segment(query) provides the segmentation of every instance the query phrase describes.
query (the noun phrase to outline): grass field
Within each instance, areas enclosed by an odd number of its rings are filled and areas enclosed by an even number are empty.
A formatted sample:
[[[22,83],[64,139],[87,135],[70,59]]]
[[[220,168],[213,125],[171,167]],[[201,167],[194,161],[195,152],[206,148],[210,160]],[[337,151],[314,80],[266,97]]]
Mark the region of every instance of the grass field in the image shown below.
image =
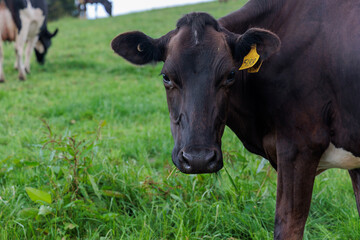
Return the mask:
[[[245,1],[230,1],[226,4],[210,3],[166,9],[90,21],[67,18],[51,23],[49,27],[52,32],[58,26],[60,34],[54,39],[45,66],[39,66],[33,60],[32,71],[26,82],[17,81],[17,72],[12,69],[15,58],[12,44],[5,44],[5,71],[7,82],[0,86],[0,240],[17,239],[272,239],[273,232],[276,190],[276,173],[268,163],[246,151],[239,140],[227,128],[223,138],[225,168],[217,174],[197,175],[185,175],[176,170],[171,160],[172,140],[165,95],[160,75],[161,63],[156,66],[134,67],[114,54],[110,47],[110,41],[119,33],[131,30],[141,30],[156,38],[173,29],[178,18],[191,11],[206,11],[217,17],[238,9]],[[304,239],[360,239],[360,225],[350,180],[346,171],[335,169],[321,174],[316,180],[310,214],[306,227]],[[43,199],[35,202],[29,197],[32,193],[36,195],[33,199]]]

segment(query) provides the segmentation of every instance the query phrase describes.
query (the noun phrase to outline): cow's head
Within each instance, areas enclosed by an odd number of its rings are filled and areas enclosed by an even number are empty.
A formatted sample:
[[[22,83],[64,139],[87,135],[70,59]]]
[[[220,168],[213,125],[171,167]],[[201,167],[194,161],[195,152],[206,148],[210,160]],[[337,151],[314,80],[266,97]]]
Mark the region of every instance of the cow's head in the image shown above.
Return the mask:
[[[241,81],[239,68],[245,55],[249,53],[252,45],[256,44],[261,60],[265,60],[279,48],[280,40],[276,35],[266,30],[253,28],[240,35],[229,32],[221,27],[216,20],[206,13],[193,13],[185,16],[178,21],[176,29],[157,39],[153,39],[141,32],[127,32],[116,37],[112,42],[112,47],[114,51],[132,63],[140,65],[160,61],[164,62],[161,74],[167,95],[168,108],[170,113],[171,129],[175,144],[172,154],[173,163],[184,173],[207,173],[216,172],[221,169],[223,165],[221,147],[221,140],[227,119],[230,90],[235,81]]]
[[[39,35],[39,38],[35,46],[35,52],[38,63],[43,64],[45,63],[45,57],[49,48],[51,45],[51,39],[56,36],[57,32],[58,34],[58,29],[55,30],[54,33],[50,33],[47,29],[42,31],[41,31]]]

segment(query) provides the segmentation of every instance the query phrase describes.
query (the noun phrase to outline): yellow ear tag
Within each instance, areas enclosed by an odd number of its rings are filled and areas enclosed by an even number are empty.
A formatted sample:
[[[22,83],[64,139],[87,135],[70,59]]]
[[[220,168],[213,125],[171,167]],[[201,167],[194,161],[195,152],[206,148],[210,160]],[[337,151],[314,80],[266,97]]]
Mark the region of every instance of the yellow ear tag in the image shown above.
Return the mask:
[[[248,69],[248,72],[251,73],[257,73],[259,70],[263,62],[264,61],[258,61],[254,66]]]
[[[258,72],[261,66],[262,62],[257,66],[253,68],[252,68],[258,61],[260,57],[256,50],[256,45],[252,45],[251,48],[250,52],[244,57],[243,62],[239,70],[250,69],[247,71],[251,73],[254,72]]]

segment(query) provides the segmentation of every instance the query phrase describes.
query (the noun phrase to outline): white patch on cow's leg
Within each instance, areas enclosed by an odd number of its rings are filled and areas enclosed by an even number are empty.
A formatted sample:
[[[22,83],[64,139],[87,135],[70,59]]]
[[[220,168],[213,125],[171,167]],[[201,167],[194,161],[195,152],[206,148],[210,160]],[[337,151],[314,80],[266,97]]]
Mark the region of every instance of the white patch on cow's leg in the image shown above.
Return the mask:
[[[21,40],[17,43],[16,50],[17,64],[17,68],[19,72],[19,79],[21,80],[25,80],[26,78],[25,68],[23,62],[23,50],[24,44]]]
[[[34,48],[37,41],[38,41],[38,37],[34,37],[34,38],[28,40],[27,43],[25,55],[25,71],[28,73],[30,73],[30,64],[31,54]]]
[[[331,143],[330,143],[328,148],[327,149],[323,154],[321,158],[317,169],[318,173],[319,173],[327,169],[334,168],[338,168],[352,170],[350,169],[360,168],[360,159],[359,157],[355,157],[352,153],[341,148],[337,148]]]
[[[25,80],[26,78],[25,67],[23,63],[23,54],[24,48],[26,41],[29,29],[29,25],[28,22],[24,21],[22,21],[22,27],[18,36],[17,35],[16,46],[17,63],[19,74],[19,79],[21,80]]]
[[[3,53],[2,40],[0,36],[0,82],[4,82],[5,80],[3,69]],[[0,31],[0,35],[1,37],[1,33]]]

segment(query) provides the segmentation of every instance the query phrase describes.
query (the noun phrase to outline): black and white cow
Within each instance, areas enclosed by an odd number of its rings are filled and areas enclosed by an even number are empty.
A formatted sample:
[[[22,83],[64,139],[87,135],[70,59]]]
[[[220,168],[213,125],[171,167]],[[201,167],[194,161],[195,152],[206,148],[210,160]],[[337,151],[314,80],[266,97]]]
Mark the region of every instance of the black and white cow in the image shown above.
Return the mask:
[[[5,80],[2,68],[3,56],[2,45],[1,41],[7,40],[10,41],[15,41],[15,47],[17,59],[15,65],[19,72],[19,80],[26,80],[26,73],[30,73],[30,59],[32,50],[35,49],[37,61],[42,65],[45,61],[45,56],[51,44],[51,38],[57,34],[58,30],[57,28],[54,33],[50,33],[47,28],[47,16],[48,12],[47,7],[46,0],[4,0],[6,5],[7,9],[1,8],[1,11],[8,16],[11,12],[12,19],[3,15],[0,19],[0,25],[5,26],[13,26],[10,22],[15,24],[17,31],[15,38],[0,38],[0,81],[2,82]],[[13,30],[0,27],[0,31],[14,32]],[[23,62],[23,58],[25,45],[26,45],[25,56],[25,62]],[[3,35],[9,35],[8,33]]]

